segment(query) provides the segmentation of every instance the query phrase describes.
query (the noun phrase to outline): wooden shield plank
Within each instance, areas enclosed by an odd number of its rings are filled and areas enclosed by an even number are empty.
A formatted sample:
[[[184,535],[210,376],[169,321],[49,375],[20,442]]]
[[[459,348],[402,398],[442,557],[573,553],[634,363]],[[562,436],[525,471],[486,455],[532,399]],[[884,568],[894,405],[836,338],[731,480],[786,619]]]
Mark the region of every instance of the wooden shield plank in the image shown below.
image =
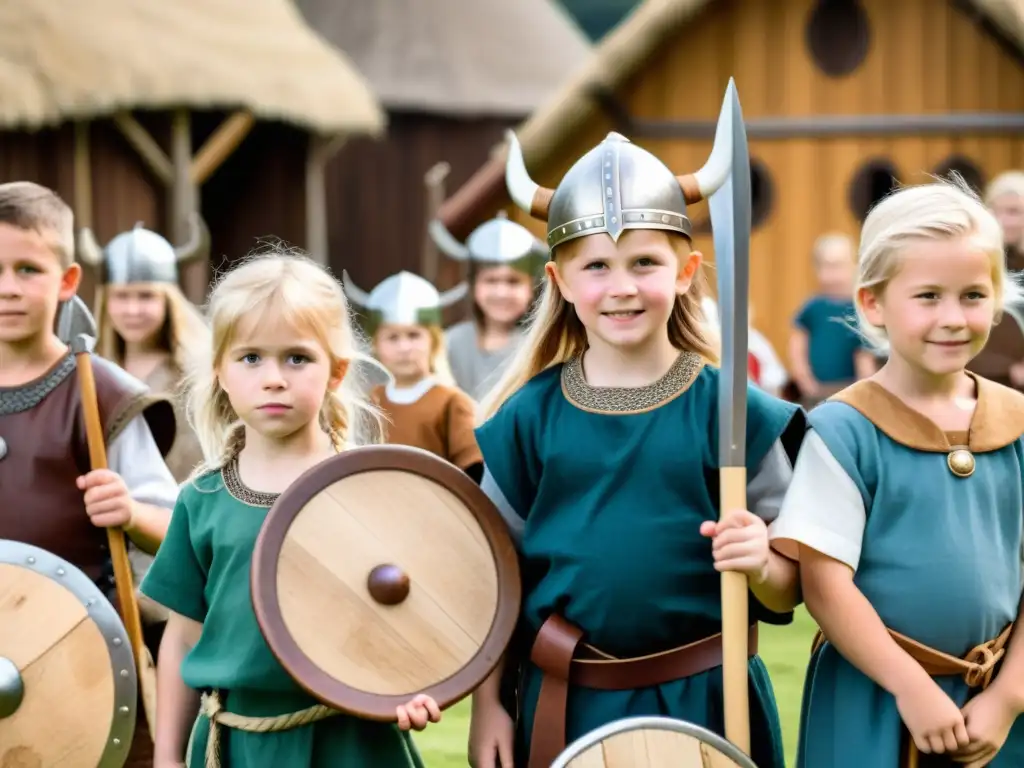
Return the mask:
[[[0,766],[85,766],[101,768],[120,768],[127,758],[137,715],[137,677],[129,639],[117,613],[102,593],[82,572],[49,552],[20,543],[0,540]]]
[[[687,722],[664,717],[635,717],[615,721],[582,737],[568,747],[552,764],[552,768],[690,768],[756,768],[755,764],[737,747],[711,731]]]
[[[284,492],[268,514],[254,551],[252,574],[253,605],[261,628],[275,656],[302,687],[327,705],[371,719],[394,720],[395,707],[419,692],[427,692],[444,708],[472,691],[493,669],[510,640],[517,619],[521,594],[517,554],[499,513],[475,483],[454,466],[421,449],[389,445],[351,449],[309,471]]]

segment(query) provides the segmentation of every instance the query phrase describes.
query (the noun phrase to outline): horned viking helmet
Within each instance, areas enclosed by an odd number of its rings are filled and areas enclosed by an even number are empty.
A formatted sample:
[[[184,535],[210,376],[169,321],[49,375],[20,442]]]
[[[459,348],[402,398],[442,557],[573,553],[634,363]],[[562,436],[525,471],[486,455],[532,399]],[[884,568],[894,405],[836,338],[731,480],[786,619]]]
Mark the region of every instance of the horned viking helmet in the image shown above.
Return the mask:
[[[504,212],[500,212],[495,218],[485,222],[472,231],[464,244],[459,242],[449,231],[439,219],[433,219],[427,228],[436,246],[449,257],[456,260],[474,262],[484,266],[508,266],[531,277],[538,276],[548,255],[548,248],[526,228],[508,219]]]
[[[731,170],[731,104],[727,98],[723,106],[709,160],[697,173],[676,176],[654,155],[630,142],[626,137],[613,132],[576,162],[554,190],[540,186],[532,180],[526,168],[520,144],[513,131],[507,133],[509,147],[506,165],[506,184],[512,200],[523,210],[548,223],[547,245],[550,249],[576,238],[605,232],[615,240],[627,229],[659,229],[692,237],[692,225],[685,206],[709,197],[725,183]]]
[[[382,324],[409,325],[442,325],[442,312],[464,297],[468,291],[468,285],[463,281],[450,290],[441,293],[426,279],[405,270],[387,278],[368,293],[359,288],[350,278],[347,271],[343,271],[344,290],[349,300],[368,314],[366,332],[372,335]]]
[[[90,228],[83,228],[79,235],[78,254],[82,262],[94,267],[102,267],[102,282],[107,285],[157,282],[174,284],[178,282],[178,265],[208,253],[210,241],[209,232],[202,218],[196,213],[190,217],[191,234],[189,241],[185,245],[175,248],[164,237],[143,227],[141,221],[132,229],[117,235],[103,249],[98,245]]]

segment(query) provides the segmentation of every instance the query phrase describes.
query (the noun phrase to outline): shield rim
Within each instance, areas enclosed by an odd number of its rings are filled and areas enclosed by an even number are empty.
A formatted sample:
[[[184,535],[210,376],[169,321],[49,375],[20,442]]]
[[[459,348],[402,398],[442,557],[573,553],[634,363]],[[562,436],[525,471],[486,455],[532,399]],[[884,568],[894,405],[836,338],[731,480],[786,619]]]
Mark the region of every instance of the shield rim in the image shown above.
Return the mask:
[[[130,639],[118,612],[96,584],[78,568],[48,550],[14,540],[0,539],[0,563],[26,568],[61,584],[86,606],[89,618],[99,629],[106,642],[114,676],[114,707],[109,734],[97,768],[122,768],[128,759],[133,740],[138,713],[138,677]]]
[[[632,730],[648,729],[655,730],[668,730],[696,737],[701,741],[708,744],[736,763],[741,768],[757,768],[756,764],[734,744],[720,735],[693,723],[679,719],[657,716],[641,716],[624,718],[610,722],[585,734],[573,742],[555,759],[550,768],[566,768],[571,761],[582,755],[585,751],[612,736]]]
[[[489,545],[497,567],[498,597],[495,616],[484,642],[466,664],[454,674],[418,692],[431,696],[443,710],[466,697],[490,675],[509,645],[519,618],[522,590],[518,555],[504,519],[478,485],[459,468],[422,449],[391,444],[356,447],[341,453],[306,471],[283,492],[269,511],[255,542],[250,577],[250,590],[257,623],[273,655],[300,687],[318,700],[339,710],[371,721],[396,722],[395,708],[408,702],[412,695],[376,694],[347,686],[319,669],[300,648],[285,626],[280,606],[275,569],[289,526],[311,498],[333,483],[367,471],[386,470],[405,471],[442,485],[460,500],[475,517]]]

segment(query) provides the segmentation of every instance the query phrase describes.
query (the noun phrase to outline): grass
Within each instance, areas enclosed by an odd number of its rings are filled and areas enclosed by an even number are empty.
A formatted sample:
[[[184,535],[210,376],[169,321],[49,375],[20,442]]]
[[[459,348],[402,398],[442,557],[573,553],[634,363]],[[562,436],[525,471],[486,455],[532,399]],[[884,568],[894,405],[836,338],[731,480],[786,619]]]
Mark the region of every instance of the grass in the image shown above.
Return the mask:
[[[814,622],[801,606],[797,611],[792,626],[776,627],[762,624],[760,628],[759,651],[770,672],[777,700],[784,733],[787,766],[794,763],[803,681],[815,627]],[[424,733],[415,734],[415,739],[427,768],[465,768],[468,764],[466,755],[469,723],[469,699],[444,712],[443,722],[428,728]]]

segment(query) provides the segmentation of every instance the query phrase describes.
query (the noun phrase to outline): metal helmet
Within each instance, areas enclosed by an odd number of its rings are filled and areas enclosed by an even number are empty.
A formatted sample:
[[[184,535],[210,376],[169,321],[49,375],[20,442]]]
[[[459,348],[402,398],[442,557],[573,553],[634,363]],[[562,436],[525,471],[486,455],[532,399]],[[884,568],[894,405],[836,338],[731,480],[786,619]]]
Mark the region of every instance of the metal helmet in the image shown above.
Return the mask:
[[[605,232],[615,240],[627,229],[660,229],[691,237],[693,228],[685,206],[709,197],[727,181],[731,164],[731,103],[727,97],[723,104],[710,157],[697,173],[676,176],[654,155],[630,142],[626,137],[613,132],[576,162],[554,190],[536,185],[527,172],[520,145],[513,131],[508,132],[509,149],[506,164],[506,184],[512,200],[532,216],[548,223],[547,245],[551,250],[572,239]]]
[[[483,266],[507,266],[535,278],[540,272],[548,256],[548,247],[526,228],[508,219],[507,214],[502,211],[495,218],[485,222],[472,231],[464,244],[460,243],[449,231],[439,219],[432,219],[428,228],[435,245],[450,258],[461,261],[469,260]]]
[[[359,306],[367,315],[367,332],[372,335],[381,324],[407,325],[441,325],[443,311],[464,297],[468,291],[468,285],[463,281],[450,290],[441,293],[426,279],[405,270],[386,278],[368,294],[357,286],[343,270],[343,282],[346,295],[352,303]]]
[[[89,227],[80,231],[78,250],[79,257],[86,264],[102,267],[102,281],[105,285],[143,283],[178,283],[178,265],[209,252],[209,232],[199,214],[193,214],[190,219],[191,231],[189,242],[178,248],[173,247],[170,242],[160,235],[143,227],[141,221],[132,229],[115,236],[103,250],[99,247]]]

